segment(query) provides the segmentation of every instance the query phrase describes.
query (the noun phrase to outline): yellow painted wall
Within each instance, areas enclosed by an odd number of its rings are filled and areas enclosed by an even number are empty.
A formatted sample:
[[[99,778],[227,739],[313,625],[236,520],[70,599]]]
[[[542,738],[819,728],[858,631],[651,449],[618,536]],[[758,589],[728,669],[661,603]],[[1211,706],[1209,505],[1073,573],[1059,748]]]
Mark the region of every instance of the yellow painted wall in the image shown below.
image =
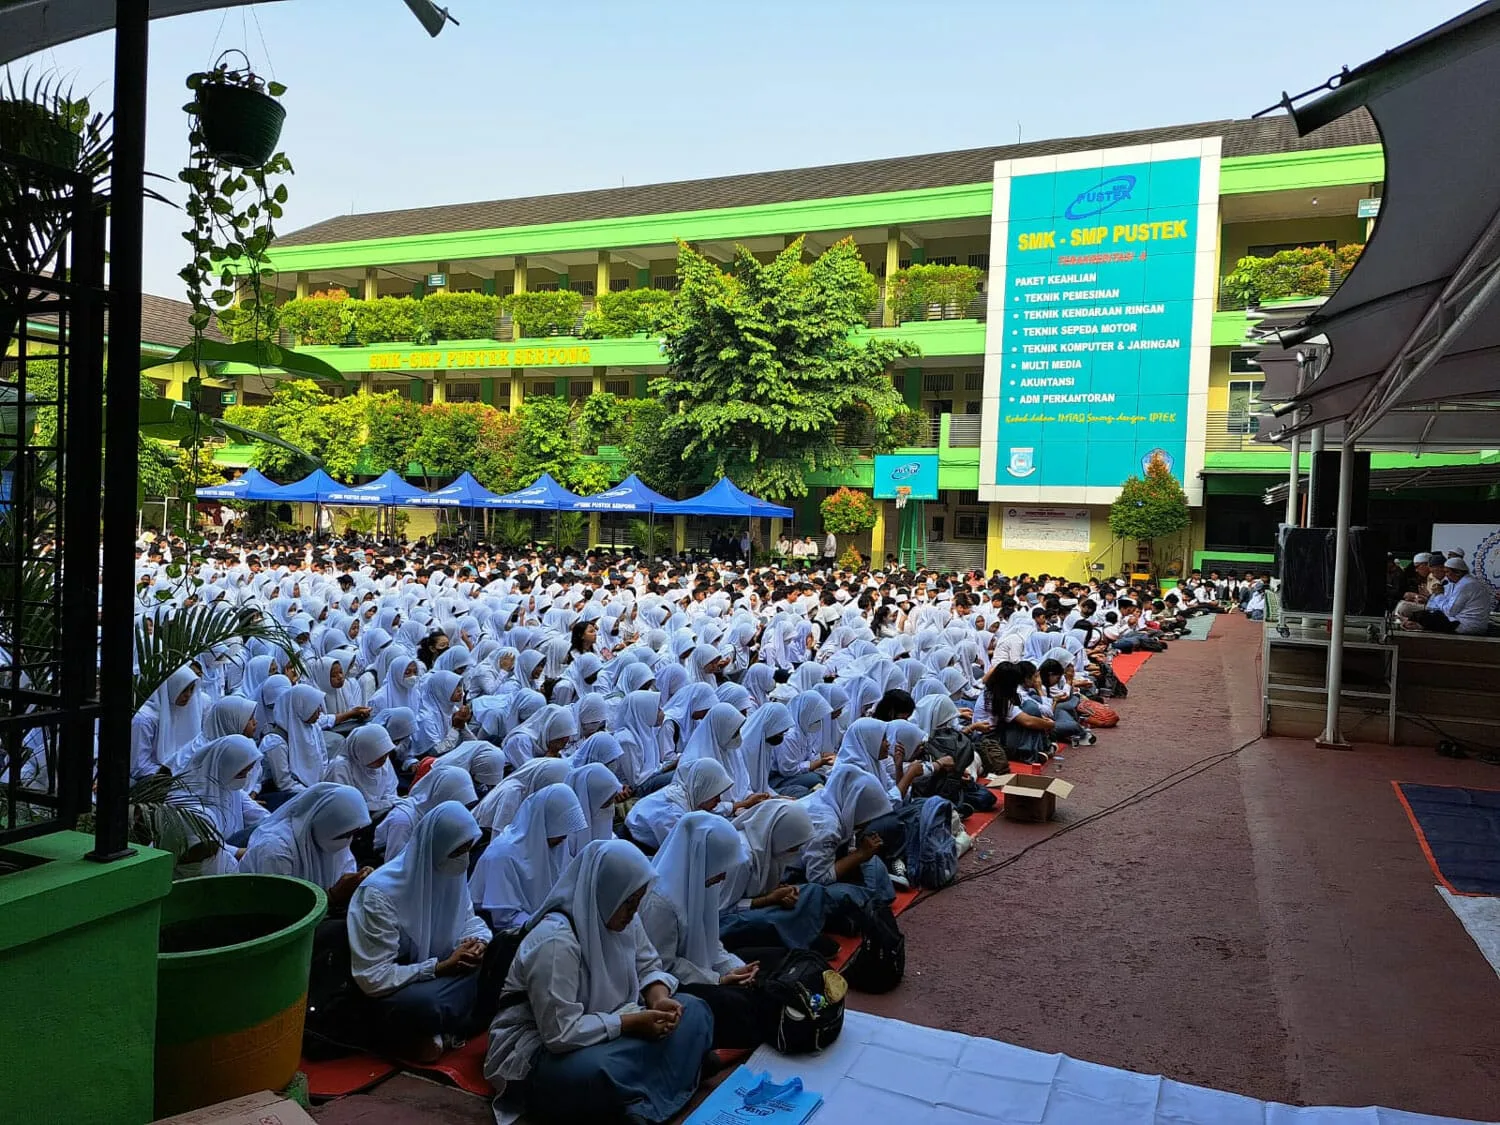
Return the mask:
[[[1126,559],[1134,560],[1137,554],[1135,542],[1115,542],[1108,527],[1108,506],[1091,506],[1091,550],[1086,553],[1005,550],[1002,546],[1003,503],[990,504],[989,530],[986,547],[986,570],[999,570],[1010,577],[1025,572],[1034,576],[1043,573],[1081,581],[1089,575],[1089,565],[1096,561],[1104,566],[1101,576],[1112,577],[1121,573]],[[1204,550],[1203,509],[1197,508],[1192,511],[1193,518],[1184,552],[1185,563],[1190,566],[1193,552]]]
[[[1206,410],[1211,413],[1228,411],[1228,385],[1232,378],[1244,379],[1250,376],[1231,376],[1229,369],[1230,348],[1213,348],[1211,354],[1209,380],[1206,404]]]
[[[1226,224],[1221,231],[1220,273],[1228,273],[1250,245],[1262,245],[1286,243],[1315,243],[1331,239],[1340,244],[1364,241],[1365,221],[1353,215],[1341,216],[1330,215],[1301,219],[1276,220]]]

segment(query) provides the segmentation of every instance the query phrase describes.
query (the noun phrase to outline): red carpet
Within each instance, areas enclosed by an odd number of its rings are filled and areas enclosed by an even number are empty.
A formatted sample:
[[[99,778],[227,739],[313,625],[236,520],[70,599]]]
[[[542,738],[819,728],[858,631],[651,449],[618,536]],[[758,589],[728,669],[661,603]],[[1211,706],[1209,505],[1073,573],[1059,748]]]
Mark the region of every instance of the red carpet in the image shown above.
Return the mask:
[[[1114,656],[1111,665],[1116,677],[1122,682],[1127,682],[1154,653],[1150,652],[1136,652],[1134,653],[1121,653]]]

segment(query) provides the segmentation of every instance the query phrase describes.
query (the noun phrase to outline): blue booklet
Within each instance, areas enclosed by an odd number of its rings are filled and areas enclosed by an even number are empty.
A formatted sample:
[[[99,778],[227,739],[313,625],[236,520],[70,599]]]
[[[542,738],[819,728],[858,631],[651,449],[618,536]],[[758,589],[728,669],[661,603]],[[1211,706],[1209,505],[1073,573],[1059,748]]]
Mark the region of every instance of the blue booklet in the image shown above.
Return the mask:
[[[821,1095],[804,1089],[800,1077],[781,1084],[774,1083],[769,1072],[756,1072],[742,1065],[719,1085],[687,1119],[684,1125],[736,1125],[753,1122],[757,1125],[803,1125],[824,1103]]]

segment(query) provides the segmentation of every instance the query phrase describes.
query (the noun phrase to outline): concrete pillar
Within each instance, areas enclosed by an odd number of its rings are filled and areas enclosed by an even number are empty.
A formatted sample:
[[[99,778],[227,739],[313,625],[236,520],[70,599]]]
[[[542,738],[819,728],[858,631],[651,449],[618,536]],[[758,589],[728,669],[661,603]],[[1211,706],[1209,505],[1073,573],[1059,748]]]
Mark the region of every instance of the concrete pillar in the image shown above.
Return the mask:
[[[883,566],[886,549],[885,545],[886,535],[886,515],[887,501],[875,500],[876,520],[871,530],[871,551],[870,566],[871,570],[879,569]]]
[[[1003,504],[993,502],[988,505],[988,516],[986,546],[986,570],[992,573],[997,570],[1004,571],[1001,561],[1003,541]]]
[[[596,270],[595,295],[596,299],[610,291],[611,258],[609,251],[598,251]]]
[[[897,322],[891,297],[894,275],[899,270],[900,260],[900,227],[890,227],[887,231],[884,281],[885,301],[881,323],[886,326],[894,326]]]
[[[524,401],[524,371],[520,369],[512,369],[509,388],[509,413],[514,414],[519,411]]]
[[[296,297],[299,299],[306,299],[310,294],[310,281],[308,273],[304,272],[298,272],[296,276]]]
[[[607,368],[602,366],[597,366],[593,368],[592,385],[592,389],[595,394],[603,393],[605,389]]]
[[[686,516],[673,516],[674,551],[680,555],[686,548],[687,524]]]
[[[527,291],[527,282],[528,270],[527,261],[524,256],[517,256],[514,260],[513,283],[513,292],[518,293],[523,293]]]
[[[444,262],[438,263],[436,272],[440,273],[443,277],[443,284],[437,288],[436,292],[443,293],[449,292],[450,288],[449,276],[450,270],[450,263]]]
[[[370,395],[374,393],[374,378],[372,373],[363,373],[360,378],[359,394]]]
[[[602,518],[601,513],[591,512],[588,516],[587,541],[586,547],[591,548],[599,543],[602,538]]]
[[[433,404],[446,403],[446,374],[442,372],[434,372],[431,400]]]
[[[367,301],[372,301],[378,299],[378,270],[372,266],[365,269],[362,291],[363,299]]]
[[[492,295],[499,296],[503,296],[503,271],[496,269],[493,273],[491,284],[491,291]]]

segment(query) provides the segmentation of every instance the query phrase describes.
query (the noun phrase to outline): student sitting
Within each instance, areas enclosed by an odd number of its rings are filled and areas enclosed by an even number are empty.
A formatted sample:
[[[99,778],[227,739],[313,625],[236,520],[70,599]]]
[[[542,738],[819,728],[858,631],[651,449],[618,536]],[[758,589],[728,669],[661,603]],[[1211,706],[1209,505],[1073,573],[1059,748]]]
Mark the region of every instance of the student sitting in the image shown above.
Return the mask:
[[[472,780],[466,771],[449,769],[432,769],[415,783],[406,797],[396,802],[389,812],[379,823],[374,832],[374,846],[387,863],[396,858],[405,847],[423,818],[431,811],[446,802],[454,801],[471,810],[478,801]]]
[[[674,770],[669,784],[639,800],[626,816],[625,829],[632,840],[644,850],[654,854],[680,818],[693,810],[713,811],[732,787],[732,778],[720,763],[712,759],[704,758],[688,762]]]
[[[1051,718],[1045,716],[1035,700],[1022,697],[1024,682],[1019,665],[1001,663],[991,670],[985,681],[990,711],[994,718],[1009,760],[1037,764],[1047,761],[1050,756],[1050,740],[1055,724]]]
[[[802,848],[801,861],[805,881],[822,885],[835,903],[859,908],[867,903],[889,906],[896,894],[888,870],[879,857],[884,843],[879,835],[866,833],[870,823],[891,812],[891,803],[878,779],[858,767],[844,762],[834,765],[824,786],[798,802],[812,822],[813,834]]]
[[[286,875],[313,883],[328,892],[330,914],[336,914],[341,921],[354,890],[374,869],[357,869],[349,846],[354,835],[371,821],[369,811],[358,789],[325,781],[306,789],[271,813],[254,831],[239,866],[240,873]]]
[[[341,752],[329,762],[324,771],[323,780],[353,787],[364,796],[372,818],[386,814],[397,801],[397,777],[391,759],[395,746],[389,730],[379,723],[371,723],[352,731],[344,741]]]
[[[674,997],[678,982],[665,970],[636,913],[656,873],[638,849],[623,841],[591,842],[574,858],[538,912],[508,971],[498,1014],[491,1025],[484,1071],[497,1093],[521,1104],[528,1116],[544,1122],[630,1121],[656,1123],[668,1121],[688,1103],[697,1087],[703,1056],[712,1044],[712,1018],[706,1005],[694,996]]]
[[[748,964],[722,946],[719,925],[720,884],[740,861],[740,837],[725,819],[708,812],[691,812],[679,820],[652,862],[658,875],[641,906],[640,917],[653,947],[658,951],[665,969],[678,979],[681,991],[701,998],[712,1011],[715,1049],[749,1049],[761,1043],[754,994],[749,990],[761,965],[756,960]]]
[[[737,816],[732,823],[741,835],[741,862],[732,867],[722,887],[719,932],[725,947],[734,950],[777,945],[787,949],[820,949],[829,904],[823,886],[817,883],[789,884],[785,880],[788,867],[797,862],[803,848],[813,837],[813,823],[799,801],[767,801]]]
[[[353,979],[366,1000],[366,1025],[373,1048],[418,1062],[430,1062],[482,1027],[488,1013],[478,1012],[478,969],[491,936],[490,927],[475,914],[467,886],[468,854],[481,835],[472,815],[455,801],[438,806],[423,819],[402,854],[362,882],[350,901],[347,923]]]
[[[572,856],[571,841],[574,833],[588,830],[589,824],[572,789],[562,782],[541,788],[523,802],[513,822],[492,839],[474,869],[469,884],[471,899],[496,930],[524,927],[547,896]]]

